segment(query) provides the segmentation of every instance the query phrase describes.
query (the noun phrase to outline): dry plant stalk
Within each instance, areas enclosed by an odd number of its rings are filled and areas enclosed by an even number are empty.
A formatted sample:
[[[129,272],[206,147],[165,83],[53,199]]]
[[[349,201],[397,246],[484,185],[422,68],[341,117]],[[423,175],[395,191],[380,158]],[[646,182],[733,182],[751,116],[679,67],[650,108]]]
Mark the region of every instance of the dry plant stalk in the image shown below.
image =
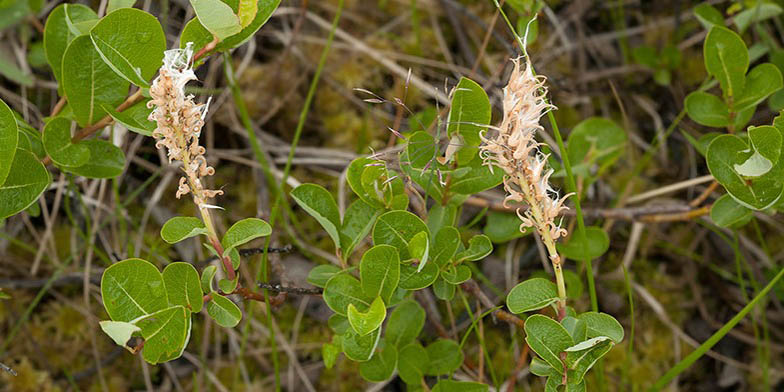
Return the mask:
[[[151,101],[146,105],[154,109],[148,119],[156,122],[157,127],[151,135],[157,140],[156,149],[166,148],[169,163],[180,162],[184,176],[180,178],[179,185],[176,195],[177,198],[190,193],[200,212],[203,221],[207,229],[211,244],[219,254],[223,253],[210,213],[210,209],[221,208],[209,203],[210,198],[223,194],[223,190],[211,190],[204,187],[201,178],[215,174],[215,169],[207,165],[205,155],[206,149],[198,143],[209,104],[195,104],[192,95],[186,95],[184,88],[188,81],[197,80],[192,68],[193,51],[189,42],[185,49],[174,49],[166,51],[160,72],[150,88]],[[222,257],[229,279],[233,281],[235,274],[228,257]]]
[[[559,297],[559,320],[565,316],[565,304],[566,294],[560,258],[555,245],[558,239],[567,235],[558,217],[562,211],[568,209],[563,203],[571,194],[560,197],[559,192],[551,187],[549,179],[554,170],[547,165],[548,154],[544,154],[539,148],[540,144],[535,139],[535,133],[544,129],[539,123],[542,116],[555,107],[546,101],[545,77],[534,75],[529,60],[513,59],[514,66],[508,84],[503,90],[503,119],[494,138],[482,136],[484,143],[479,149],[486,164],[493,164],[504,170],[505,174],[503,182],[507,194],[503,206],[508,207],[509,203],[524,203],[529,206],[522,214],[518,207],[517,213],[522,222],[520,231],[530,228],[535,229],[545,245],[555,273]]]

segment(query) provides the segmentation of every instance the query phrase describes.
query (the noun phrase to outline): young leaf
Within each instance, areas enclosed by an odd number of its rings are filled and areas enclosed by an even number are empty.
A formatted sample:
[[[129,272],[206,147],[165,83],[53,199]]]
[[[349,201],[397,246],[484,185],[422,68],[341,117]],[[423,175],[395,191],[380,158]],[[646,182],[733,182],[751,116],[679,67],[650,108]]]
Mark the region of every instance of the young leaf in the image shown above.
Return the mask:
[[[10,172],[11,167],[13,163],[19,141],[19,131],[13,111],[0,99],[0,186],[4,183]]]
[[[447,301],[451,301],[454,297],[456,286],[452,284],[445,280],[443,276],[440,276],[433,284],[433,291],[437,298],[441,300]]]
[[[400,349],[398,356],[398,369],[400,377],[406,384],[413,385],[419,385],[424,375],[424,371],[428,368],[430,361],[427,350],[418,343],[414,342]]]
[[[330,369],[333,367],[338,355],[342,352],[341,348],[332,343],[325,343],[322,347],[322,359],[326,368]]]
[[[705,39],[703,53],[706,70],[719,81],[725,96],[730,97],[736,97],[743,93],[745,84],[745,76],[749,63],[749,57],[747,48],[741,37],[729,29],[719,26],[713,26]]]
[[[203,223],[200,219],[193,217],[182,217],[178,216],[168,220],[163,226],[160,233],[163,240],[170,244],[176,243],[188,238],[194,237],[202,234],[206,235],[208,232]]]
[[[609,337],[614,343],[619,343],[623,340],[624,334],[623,326],[613,317],[605,313],[595,312],[587,312],[578,316],[577,318],[585,322],[588,330],[587,337],[592,338],[602,336]]]
[[[134,332],[142,331],[139,327],[132,323],[117,321],[100,321],[99,324],[102,330],[111,338],[112,338],[117,345],[124,347]]]
[[[85,146],[89,151],[90,159],[83,165],[76,167],[64,167],[63,170],[85,177],[92,178],[112,178],[116,177],[122,173],[125,166],[125,157],[123,151],[109,141],[97,139],[82,140],[78,144]]]
[[[153,131],[156,129],[156,123],[147,119],[153,110],[147,107],[147,101],[143,101],[133,105],[121,112],[116,111],[114,107],[102,103],[102,107],[106,113],[112,117],[116,122],[124,126],[131,131],[147,136],[151,136]]]
[[[570,369],[567,374],[568,379],[570,384],[579,383],[583,381],[584,376],[593,365],[613,347],[612,342],[606,337],[597,337],[569,348],[567,354],[566,359],[567,365]],[[588,346],[581,350],[573,350],[579,346]]]
[[[341,227],[341,221],[338,207],[331,193],[321,186],[314,184],[302,184],[291,191],[290,195],[297,203],[301,207],[310,215],[316,219],[332,239],[335,245],[336,249],[342,249],[340,239],[339,231]]]
[[[108,314],[113,321],[119,321],[130,322],[140,317],[149,315],[167,308],[169,304],[163,277],[157,268],[148,261],[136,258],[132,258],[121,261],[110,266],[104,271],[101,281],[101,291],[103,302]]]
[[[213,279],[217,271],[217,266],[211,265],[204,268],[202,272],[201,281],[201,287],[203,294],[211,294],[214,290],[212,284]]]
[[[430,249],[429,233],[423,231],[418,233],[409,241],[408,248],[410,256],[418,261],[418,272],[420,272],[428,262]]]
[[[115,107],[123,102],[128,92],[129,84],[114,72],[104,62],[92,43],[89,36],[83,35],[74,39],[66,49],[62,61],[62,75],[61,84],[69,105],[79,125],[83,127],[95,123],[107,114],[101,105]]]
[[[78,31],[74,31],[68,26],[80,22],[88,21],[92,20],[97,21],[98,17],[96,13],[88,7],[81,4],[66,4],[59,5],[53,9],[46,19],[43,42],[46,58],[52,70],[56,80],[62,82],[62,65],[63,59],[66,49],[73,39],[82,34]]]
[[[348,304],[347,311],[347,318],[354,332],[361,336],[366,335],[378,329],[381,325],[386,317],[386,308],[381,297],[377,297],[371,304],[367,312],[361,312],[351,303]]]
[[[784,84],[781,73],[777,67],[770,63],[765,63],[757,66],[750,70],[746,76],[746,81],[743,93],[733,103],[732,107],[734,111],[739,112],[748,109],[757,105],[773,93],[781,89]]]
[[[242,318],[242,314],[240,310],[234,302],[222,295],[212,292],[211,295],[211,299],[206,305],[208,315],[212,318],[221,326],[228,328],[232,328],[237,325]]]
[[[374,355],[369,361],[360,363],[360,375],[366,380],[372,382],[381,382],[385,381],[391,377],[396,367],[398,355],[396,347],[387,345],[383,349],[383,350]]]
[[[198,273],[194,267],[190,264],[185,262],[175,262],[166,266],[163,271],[162,275],[166,289],[170,306],[180,305],[190,312],[196,313],[200,311],[203,305],[202,290],[200,286],[200,281]]]
[[[270,235],[272,230],[268,223],[261,219],[255,218],[246,218],[235,223],[228,229],[221,240],[221,244],[224,249],[224,254],[226,254],[232,249],[248,242],[254,239]]]
[[[400,277],[400,263],[397,251],[394,247],[387,245],[377,245],[365,252],[360,263],[360,274],[362,290],[366,298],[373,298],[380,296],[384,303],[389,303],[391,297],[398,284]]]
[[[480,234],[472,237],[469,241],[469,248],[459,253],[455,256],[455,261],[458,263],[465,261],[477,261],[483,259],[491,253],[493,248],[490,240],[487,236]]]
[[[399,287],[408,290],[418,290],[429,286],[435,282],[439,274],[439,267],[434,263],[429,263],[420,271],[418,271],[418,266],[414,264],[401,264],[400,269],[400,274]]]
[[[371,359],[380,340],[381,333],[381,329],[377,328],[375,331],[362,336],[355,333],[351,330],[347,331],[343,339],[343,349],[345,354],[348,358],[358,362],[364,362]]]
[[[23,149],[17,149],[14,155],[10,168],[9,173],[4,182],[0,187],[0,200],[4,200],[0,205],[0,219],[3,219],[26,209],[35,202],[51,182],[49,172],[33,153]]]
[[[71,121],[63,117],[54,117],[45,126],[43,132],[43,144],[47,154],[57,165],[69,167],[76,167],[84,165],[90,158],[90,151],[88,147],[80,143],[74,144],[71,141]]]
[[[234,280],[224,279],[220,279],[218,283],[219,288],[221,292],[226,293],[232,293],[237,288],[238,284],[239,277],[236,275]]]
[[[689,94],[684,101],[684,105],[687,113],[691,119],[701,125],[720,128],[726,127],[730,124],[729,109],[722,99],[716,96],[705,92],[696,91]]]
[[[716,8],[711,5],[707,3],[701,3],[694,8],[694,13],[698,21],[702,24],[705,29],[709,30],[715,25],[724,26],[724,19],[721,13]]]
[[[558,297],[557,289],[555,284],[548,280],[540,278],[533,278],[520,283],[510,290],[506,300],[507,306],[512,313],[516,314],[533,311],[544,308],[557,301]]]
[[[450,374],[459,368],[463,361],[464,357],[459,345],[456,341],[449,339],[439,339],[427,346],[427,356],[430,360],[424,374],[435,376]]]
[[[463,265],[459,265],[457,266],[449,266],[441,271],[441,277],[448,283],[454,285],[458,285],[463,283],[467,281],[471,278],[472,274],[470,267]]]
[[[339,314],[346,315],[349,304],[353,304],[359,309],[365,310],[370,306],[370,302],[364,294],[360,282],[355,278],[348,274],[337,274],[329,279],[324,289],[323,298],[330,309]]]
[[[190,314],[181,306],[171,306],[143,317],[134,323],[140,328],[145,342],[142,352],[144,359],[151,364],[155,364],[172,360],[180,357],[190,337]]]
[[[233,35],[238,33],[242,30],[242,26],[238,17],[229,5],[219,0],[191,0],[191,4],[199,20],[203,26],[220,40],[223,40]]]
[[[350,256],[357,244],[367,236],[376,220],[383,210],[374,207],[362,200],[358,199],[351,203],[345,212],[340,230],[340,241],[342,254],[346,259]]]
[[[526,341],[531,349],[546,362],[560,373],[563,371],[563,364],[560,358],[560,353],[570,346],[574,345],[574,341],[565,328],[556,321],[543,315],[536,314],[527,318],[524,327],[526,334]]]
[[[744,225],[749,222],[753,214],[753,211],[737,203],[728,193],[720,197],[711,207],[710,215],[715,224],[721,227],[739,227]]]
[[[104,16],[90,32],[90,38],[103,61],[118,75],[124,79],[140,87],[149,87],[149,81],[160,67],[166,47],[166,42],[163,30],[157,18],[146,12],[133,8],[123,8]]]
[[[451,226],[443,226],[438,232],[433,243],[432,258],[434,263],[440,267],[444,266],[450,262],[456,253],[460,244],[460,238],[458,230]]]
[[[385,213],[379,217],[373,229],[372,236],[374,244],[386,244],[391,245],[398,249],[401,259],[404,260],[411,258],[408,248],[408,244],[415,235],[423,231],[429,234],[428,228],[420,218],[410,212],[402,210],[398,210]]]
[[[446,379],[442,379],[433,387],[432,392],[489,392],[489,385],[475,382],[459,381]]]
[[[585,236],[585,243],[579,235],[573,234],[566,243],[557,243],[558,251],[562,253],[565,257],[574,260],[578,260],[582,261],[595,259],[604,254],[609,248],[609,236],[600,227],[592,226],[586,227]]]
[[[457,161],[460,166],[470,163],[478,154],[478,147],[481,142],[480,133],[485,130],[491,119],[491,109],[489,99],[483,88],[475,82],[463,76],[453,91],[451,107],[449,112],[447,130],[450,138],[458,134],[462,144],[457,153]]]
[[[342,271],[339,267],[329,264],[323,264],[315,267],[310,271],[307,277],[307,282],[315,286],[323,288],[331,277]]]
[[[385,338],[388,345],[392,345],[396,347],[401,348],[415,341],[424,326],[425,320],[425,311],[418,303],[412,300],[407,300],[400,303],[391,313],[386,327]]]
[[[251,38],[269,18],[280,3],[280,0],[256,0],[257,8],[254,19],[238,33],[224,39],[219,42],[215,50],[218,51],[224,51],[229,50],[241,45]],[[209,43],[213,39],[212,34],[202,25],[197,17],[188,22],[183,30],[180,40],[180,47],[184,47],[187,42],[194,42],[194,50],[199,50]],[[246,2],[249,0],[242,0],[241,1]]]

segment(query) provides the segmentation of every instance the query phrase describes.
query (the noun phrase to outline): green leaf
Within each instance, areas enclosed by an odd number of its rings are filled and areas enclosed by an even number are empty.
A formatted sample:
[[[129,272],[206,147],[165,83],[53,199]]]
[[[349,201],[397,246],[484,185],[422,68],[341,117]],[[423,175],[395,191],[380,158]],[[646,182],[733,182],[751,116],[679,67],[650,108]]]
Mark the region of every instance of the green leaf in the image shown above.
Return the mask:
[[[172,306],[143,317],[135,323],[141,330],[142,337],[146,340],[142,352],[143,358],[149,363],[154,364],[169,361],[180,357],[189,340],[191,323],[190,314],[181,306]]]
[[[580,342],[564,350],[566,352],[576,352],[583,351],[601,344],[601,343],[606,342],[612,340],[608,337],[604,336],[599,336],[597,337],[591,338]]]
[[[684,105],[687,113],[691,119],[701,125],[720,128],[728,126],[730,122],[729,109],[725,103],[717,96],[704,92],[696,91],[689,94],[684,101]]]
[[[240,310],[234,302],[222,295],[212,292],[211,295],[211,299],[206,305],[208,315],[212,318],[221,326],[228,328],[232,328],[237,325],[242,318],[242,314]]]
[[[251,24],[255,17],[258,10],[257,0],[239,0],[238,10],[237,15],[240,21],[240,25],[244,28]]]
[[[4,183],[10,172],[11,167],[13,163],[19,141],[19,131],[13,111],[0,99],[0,186]]]
[[[429,286],[435,282],[439,273],[439,267],[434,263],[429,263],[420,271],[418,271],[418,266],[414,264],[401,264],[400,269],[400,274],[399,287],[408,290],[418,290]]]
[[[234,292],[238,285],[239,275],[237,275],[234,280],[222,279],[219,280],[218,285],[221,292],[229,294]]]
[[[255,218],[246,218],[235,223],[228,229],[221,240],[221,244],[224,249],[224,254],[226,254],[232,249],[248,242],[254,239],[270,235],[272,231],[268,223],[261,219]]]
[[[348,258],[351,254],[358,243],[367,236],[376,220],[376,218],[384,211],[372,206],[360,199],[351,203],[345,212],[340,230],[340,241],[343,257]]]
[[[556,321],[548,317],[538,314],[534,314],[526,319],[524,328],[526,333],[526,341],[532,350],[557,371],[562,372],[563,364],[560,358],[560,353],[575,343],[566,329]]]
[[[329,280],[331,278],[335,275],[341,272],[341,270],[339,267],[329,264],[323,264],[315,267],[310,271],[307,277],[307,282],[314,286],[323,288]]]
[[[0,54],[0,75],[20,85],[27,87],[32,87],[35,81],[31,73],[23,70],[13,61]]]
[[[454,226],[457,216],[457,206],[453,204],[447,204],[446,206],[436,203],[429,208],[427,216],[427,225],[431,234],[431,239],[433,242],[442,228],[450,226]],[[433,247],[437,246],[434,242]]]
[[[133,6],[136,0],[109,0],[107,5],[106,12],[107,14],[119,9],[124,8],[129,8]]]
[[[301,207],[310,215],[316,219],[332,239],[335,245],[336,249],[342,249],[340,239],[339,231],[341,227],[341,221],[338,207],[331,193],[321,186],[314,184],[302,184],[291,191],[290,195],[297,203]]]
[[[460,244],[460,236],[458,230],[451,226],[443,226],[438,232],[433,243],[432,256],[433,262],[441,268],[450,262],[456,253]]]
[[[577,318],[585,322],[588,330],[587,337],[592,338],[603,336],[609,337],[614,343],[619,343],[623,340],[624,334],[623,326],[613,317],[605,313],[595,312],[587,312],[578,316]]]
[[[702,24],[705,29],[709,30],[715,25],[724,26],[724,19],[721,13],[716,8],[711,5],[707,3],[701,3],[694,8],[694,13],[698,21]]]
[[[418,264],[418,271],[421,271],[427,263],[429,259],[430,245],[429,236],[429,232],[422,231],[415,235],[408,244],[408,248],[410,255]]]
[[[782,8],[777,4],[758,1],[756,5],[738,13],[734,18],[734,22],[737,27],[739,32],[742,33],[753,23],[765,20],[777,16],[782,13]]]
[[[163,226],[160,233],[163,240],[170,244],[176,243],[188,238],[194,237],[202,234],[206,235],[208,232],[204,224],[200,219],[193,217],[181,217],[179,216],[169,219]]]
[[[129,341],[133,333],[141,331],[139,327],[132,323],[117,321],[100,321],[99,323],[101,328],[109,337],[113,339],[116,344],[125,348],[127,342]]]
[[[184,262],[174,262],[165,267],[162,274],[170,305],[180,305],[190,312],[196,313],[201,310],[203,303],[202,292],[200,284],[200,279],[197,271],[191,264]]]
[[[588,339],[587,334],[587,324],[583,321],[571,316],[567,316],[560,322],[569,333],[572,338],[574,342],[582,342]],[[568,351],[569,349],[565,350]]]
[[[582,350],[571,351],[567,352],[566,360],[567,364],[570,369],[566,374],[570,384],[579,383],[583,381],[584,376],[599,359],[612,349],[613,345],[609,338],[605,337],[596,337],[573,347],[584,346],[589,347]]]
[[[147,119],[153,110],[147,107],[147,101],[143,101],[133,105],[121,112],[116,111],[112,106],[103,104],[101,108],[118,123],[124,126],[131,131],[147,136],[151,136],[153,131],[156,129],[156,123]]]
[[[465,265],[460,265],[456,266],[450,266],[445,269],[441,271],[441,275],[446,282],[455,285],[461,284],[469,280],[472,275],[471,268]]]
[[[400,277],[400,261],[397,251],[394,247],[387,245],[377,245],[366,251],[360,262],[360,274],[362,290],[366,298],[373,298],[380,296],[385,303],[389,303],[391,297],[397,287]]]
[[[132,258],[121,261],[110,266],[104,271],[101,281],[101,291],[103,302],[108,314],[113,321],[119,321],[130,322],[140,317],[149,315],[167,308],[169,304],[163,277],[157,268],[148,261],[136,258]]]
[[[529,367],[530,372],[535,375],[542,377],[554,376],[558,376],[561,374],[554,369],[547,363],[537,357],[533,357]]]
[[[729,195],[725,194],[720,197],[711,207],[710,215],[715,224],[721,227],[731,227],[735,228],[740,227],[749,222],[753,215],[753,211],[739,204]]]
[[[433,291],[437,298],[441,300],[447,301],[451,301],[454,297],[456,289],[455,285],[445,280],[443,276],[442,276],[433,283]]]
[[[372,236],[374,244],[386,244],[394,246],[399,251],[401,259],[405,260],[411,258],[408,248],[408,244],[415,235],[423,231],[429,236],[429,231],[425,223],[417,216],[407,211],[401,210],[386,212],[378,218],[373,229]]]
[[[401,378],[406,384],[413,385],[419,385],[424,375],[424,370],[429,367],[430,360],[428,356],[428,351],[423,348],[421,344],[415,342],[406,346],[399,350],[398,359],[398,371]]]
[[[66,49],[62,61],[62,75],[61,84],[69,105],[79,125],[83,127],[97,122],[107,114],[101,105],[115,107],[124,101],[128,92],[129,84],[119,76],[104,62],[92,43],[89,36],[83,35],[74,39]]]
[[[719,26],[713,26],[705,39],[703,51],[705,66],[708,73],[717,78],[726,97],[737,97],[744,91],[745,81],[745,75],[749,65],[748,51],[741,37],[729,29]]]
[[[43,132],[43,144],[47,154],[55,164],[68,167],[76,167],[81,166],[88,162],[90,158],[90,151],[88,147],[80,143],[74,144],[71,141],[71,121],[63,117],[54,117],[45,126]]]
[[[364,296],[362,287],[359,281],[355,278],[347,273],[337,274],[329,279],[324,289],[323,298],[330,309],[336,313],[346,316],[348,305],[353,304],[359,309],[367,309],[370,305],[370,301]]]
[[[746,83],[743,93],[733,102],[732,107],[734,111],[739,112],[753,107],[759,104],[769,96],[783,87],[782,74],[776,66],[770,63],[763,63],[751,69],[746,76]]]
[[[350,359],[359,362],[364,362],[370,360],[380,340],[381,331],[380,327],[373,332],[362,336],[355,333],[351,330],[348,330],[344,336],[343,341],[343,349],[346,356]]]
[[[345,334],[351,327],[347,317],[343,315],[337,314],[335,313],[330,316],[328,320],[328,325],[331,330],[336,334],[341,335]]]
[[[33,153],[22,149],[17,149],[10,167],[9,173],[4,182],[0,187],[0,200],[4,200],[0,205],[0,219],[6,218],[26,209],[35,202],[48,186],[52,182],[49,173],[44,166],[36,157]]]
[[[360,375],[366,380],[372,382],[381,382],[385,381],[391,377],[396,367],[398,354],[396,347],[387,345],[382,350],[372,357],[369,361],[360,363]]]
[[[485,384],[474,382],[459,381],[446,379],[442,379],[433,387],[432,392],[485,392],[489,391],[489,386]]]
[[[213,279],[217,271],[217,266],[211,265],[204,268],[202,272],[201,281],[201,287],[203,294],[211,294],[214,290],[212,284]]]
[[[596,165],[603,167],[610,166],[622,153],[626,143],[626,132],[618,125],[609,119],[597,117],[591,117],[579,123],[568,136],[568,152],[570,161],[575,165],[591,166]]]
[[[233,35],[238,33],[243,29],[239,19],[230,6],[219,0],[191,0],[191,4],[199,20],[203,26],[220,40],[223,40]]]
[[[457,263],[464,261],[477,261],[483,259],[491,253],[493,248],[490,240],[487,236],[480,234],[472,237],[469,241],[469,248],[459,253],[454,257]]]
[[[519,217],[513,214],[495,211],[489,211],[487,215],[487,220],[482,232],[494,243],[505,243],[523,236],[531,230],[526,230],[526,232],[521,231],[521,223]]]
[[[391,313],[386,327],[385,338],[388,344],[396,347],[401,348],[415,341],[424,326],[425,320],[425,311],[418,303],[412,300],[405,300],[398,305]]]
[[[162,27],[156,18],[150,14],[141,10],[133,8],[123,8],[106,15],[90,32],[90,37],[96,49],[105,63],[117,74],[129,82],[141,87],[149,86],[148,82],[162,65],[163,53],[166,48],[166,40]]]
[[[552,282],[548,280],[540,278],[533,278],[520,283],[511,289],[506,299],[507,306],[512,313],[516,314],[533,311],[544,308],[558,301],[558,295],[556,285]]]
[[[435,376],[450,374],[459,368],[463,361],[464,357],[459,345],[456,341],[449,339],[439,339],[427,346],[426,350],[428,355],[427,356],[430,360],[424,374]]]
[[[462,175],[458,175],[458,170],[454,171],[451,189],[452,192],[463,195],[470,195],[491,189],[502,183],[504,174],[503,170],[494,166],[485,165],[481,157],[477,156],[465,166],[461,169],[469,169]]]
[[[763,152],[771,157],[766,148],[761,151],[756,151],[740,138],[734,135],[722,135],[715,138],[708,147],[706,158],[708,169],[717,181],[722,184],[730,195],[741,205],[748,208],[758,210],[766,209],[776,203],[781,196],[784,185],[781,180],[781,175],[784,168],[780,159],[774,167],[772,162],[765,163]],[[778,130],[774,127],[764,126],[758,130],[750,132],[750,136],[763,140],[767,139],[766,134],[771,134]],[[765,171],[764,175],[751,178],[745,178],[738,171],[739,167],[745,174],[754,174]],[[758,158],[751,158],[757,154]]]
[[[331,343],[326,343],[322,345],[322,359],[326,368],[331,369],[334,365],[336,361],[338,355],[342,352],[341,348]]]
[[[63,170],[85,177],[92,178],[112,178],[116,177],[122,173],[125,165],[125,157],[123,151],[118,147],[108,141],[96,139],[84,140],[78,143],[87,147],[90,152],[90,159],[83,165],[76,167],[63,167]]]
[[[371,304],[367,312],[361,312],[351,303],[348,304],[347,311],[347,318],[354,332],[362,336],[366,335],[378,329],[381,325],[386,317],[386,308],[384,302],[381,297],[377,297]]]
[[[74,32],[69,26],[75,23],[93,20],[97,21],[98,17],[96,13],[88,7],[80,4],[61,4],[53,9],[46,19],[43,39],[45,55],[55,77],[58,81],[62,82],[62,64],[64,55],[68,46],[74,38],[82,34],[79,32]]]
[[[450,138],[458,134],[462,145],[456,155],[458,165],[464,165],[472,161],[478,154],[478,147],[481,143],[480,132],[485,131],[491,119],[491,109],[489,99],[483,88],[475,82],[467,78],[462,77],[453,91],[451,106],[448,118],[447,132]]]
[[[609,236],[600,227],[590,226],[585,228],[585,243],[577,233],[573,233],[568,242],[557,244],[558,251],[562,253],[567,258],[582,261],[591,260],[599,257],[605,253],[609,248]]]
[[[580,275],[575,272],[571,270],[564,269],[563,272],[566,289],[567,298],[577,300],[582,296],[583,290],[583,283]]]

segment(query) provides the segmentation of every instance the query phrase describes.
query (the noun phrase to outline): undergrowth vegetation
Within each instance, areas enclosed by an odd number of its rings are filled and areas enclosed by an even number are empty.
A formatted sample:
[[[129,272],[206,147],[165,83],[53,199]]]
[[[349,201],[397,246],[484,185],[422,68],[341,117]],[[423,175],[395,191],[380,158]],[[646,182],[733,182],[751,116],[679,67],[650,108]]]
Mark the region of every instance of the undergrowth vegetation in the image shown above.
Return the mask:
[[[771,0],[712,2],[658,2],[390,0],[366,1],[222,0],[90,1],[0,0],[0,264],[0,391],[114,390],[497,391],[780,390],[784,384],[784,289],[781,244],[784,183],[784,4]]]

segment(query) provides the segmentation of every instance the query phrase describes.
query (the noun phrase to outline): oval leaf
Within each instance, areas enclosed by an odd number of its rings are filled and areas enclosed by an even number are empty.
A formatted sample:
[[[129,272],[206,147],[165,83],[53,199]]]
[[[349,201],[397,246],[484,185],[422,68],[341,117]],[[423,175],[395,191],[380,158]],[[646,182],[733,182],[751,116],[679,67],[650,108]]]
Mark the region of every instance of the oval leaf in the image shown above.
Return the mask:
[[[352,304],[359,309],[365,310],[370,306],[370,302],[364,294],[359,281],[355,278],[346,273],[342,273],[334,276],[328,281],[324,289],[323,297],[325,302],[334,312],[346,316],[348,305]]]
[[[142,352],[144,359],[149,363],[154,364],[169,361],[180,357],[189,340],[191,323],[190,314],[181,306],[172,306],[148,315],[137,321],[136,325],[140,327],[141,333],[145,340]]]
[[[563,364],[560,358],[560,353],[564,351],[565,349],[574,345],[574,341],[565,328],[558,322],[546,316],[536,314],[527,318],[524,327],[526,334],[526,341],[532,350],[551,366],[556,369],[559,373],[563,371]]]
[[[101,292],[104,305],[112,321],[120,321],[129,322],[140,317],[149,315],[162,310],[168,308],[168,300],[165,286],[162,275],[157,268],[148,261],[136,258],[131,258],[116,263],[104,270],[101,281]]]
[[[196,313],[201,310],[203,303],[202,290],[200,284],[200,279],[197,271],[191,264],[183,262],[176,262],[170,264],[165,267],[162,274],[170,306],[180,305],[190,312]]]
[[[314,184],[302,184],[291,191],[290,195],[297,203],[301,207],[309,214],[317,220],[332,239],[335,245],[336,249],[341,249],[340,237],[339,232],[341,225],[340,214],[336,203],[331,193],[321,186]]]
[[[226,254],[232,249],[248,242],[254,239],[267,236],[271,233],[271,228],[268,223],[261,219],[255,218],[246,218],[235,223],[229,228],[222,238],[221,243],[224,249],[224,254]]]
[[[425,311],[418,303],[412,300],[406,300],[401,303],[390,313],[385,332],[385,337],[387,344],[401,348],[415,341],[424,326],[425,320]]]
[[[401,260],[406,260],[411,257],[408,248],[408,244],[415,235],[424,231],[429,237],[429,231],[425,223],[418,217],[412,213],[402,210],[397,210],[388,212],[380,216],[374,226],[372,236],[374,244],[386,244],[394,246],[399,251]]]
[[[360,312],[353,304],[349,303],[347,309],[347,318],[354,332],[361,336],[366,335],[378,329],[386,317],[386,308],[381,297],[377,297],[371,304],[367,312]]]
[[[0,186],[4,183],[10,172],[14,159],[19,141],[19,131],[14,114],[10,108],[0,99]]]
[[[228,328],[232,328],[237,325],[242,318],[242,313],[235,303],[229,299],[214,292],[211,295],[211,300],[206,305],[208,315],[212,318],[221,326]]]
[[[557,243],[558,250],[566,257],[570,259],[583,261],[590,260],[597,258],[604,254],[609,248],[609,236],[599,227],[591,226],[585,228],[585,241],[576,233],[572,234],[567,243]]]
[[[464,357],[459,345],[456,341],[449,339],[439,339],[426,347],[426,351],[430,360],[426,369],[425,374],[435,376],[450,374],[459,368],[463,361]]]
[[[206,235],[208,232],[203,223],[200,219],[193,217],[173,217],[166,222],[163,226],[160,233],[163,240],[170,244],[176,243],[188,238],[204,234]]]
[[[48,186],[52,182],[49,173],[44,166],[36,157],[33,153],[22,149],[17,149],[8,175],[5,181],[0,187],[0,200],[4,201],[0,205],[0,219],[3,219],[26,209],[36,201]]]
[[[96,139],[84,140],[78,144],[87,147],[90,152],[90,159],[83,165],[76,167],[63,167],[64,170],[84,177],[93,178],[112,178],[116,177],[122,173],[125,166],[125,157],[123,151],[118,147],[108,141]]]
[[[513,288],[509,293],[506,300],[507,306],[512,313],[517,314],[545,308],[558,300],[558,295],[556,285],[552,282],[548,280],[540,278],[533,278],[520,283]]]
[[[398,253],[394,247],[387,245],[377,245],[365,252],[360,263],[360,274],[362,290],[366,298],[373,298],[380,296],[385,303],[389,303],[391,297],[397,287],[400,277],[400,263]]]

